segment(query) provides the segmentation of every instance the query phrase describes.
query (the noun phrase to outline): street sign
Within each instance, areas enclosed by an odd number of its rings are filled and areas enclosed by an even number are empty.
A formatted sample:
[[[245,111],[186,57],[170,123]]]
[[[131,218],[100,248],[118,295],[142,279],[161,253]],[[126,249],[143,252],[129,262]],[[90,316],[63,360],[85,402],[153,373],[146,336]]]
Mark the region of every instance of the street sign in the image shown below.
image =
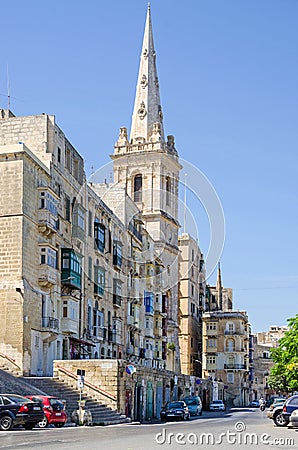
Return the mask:
[[[77,385],[79,389],[82,389],[84,386],[84,376],[80,375],[78,375],[77,380]]]
[[[127,373],[131,375],[132,374],[136,372],[136,370],[135,366],[131,365],[127,365],[125,369]]]

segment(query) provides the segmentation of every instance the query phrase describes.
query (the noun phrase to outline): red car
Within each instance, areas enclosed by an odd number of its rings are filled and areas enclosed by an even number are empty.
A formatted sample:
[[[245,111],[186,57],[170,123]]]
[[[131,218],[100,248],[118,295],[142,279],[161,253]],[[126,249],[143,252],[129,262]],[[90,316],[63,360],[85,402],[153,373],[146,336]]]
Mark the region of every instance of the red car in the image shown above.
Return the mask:
[[[45,428],[51,424],[58,428],[64,426],[67,421],[67,415],[65,410],[65,406],[62,401],[55,397],[49,396],[36,395],[26,396],[26,397],[35,402],[42,403],[43,407],[44,415],[44,419],[37,424],[41,428]]]

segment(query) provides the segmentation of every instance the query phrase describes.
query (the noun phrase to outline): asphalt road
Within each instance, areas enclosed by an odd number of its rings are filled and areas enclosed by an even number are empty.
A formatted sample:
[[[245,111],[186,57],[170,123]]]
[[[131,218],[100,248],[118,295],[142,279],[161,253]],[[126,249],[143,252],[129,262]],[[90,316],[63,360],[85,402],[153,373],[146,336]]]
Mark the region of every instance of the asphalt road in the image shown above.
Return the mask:
[[[142,424],[130,424],[102,427],[68,427],[60,429],[51,428],[45,429],[35,429],[31,431],[16,429],[9,432],[0,432],[0,449],[21,450],[83,450],[87,449],[94,450],[144,450],[167,449],[208,449],[213,448],[222,450],[243,449],[298,449],[298,429],[278,428],[266,416],[266,411],[262,413],[259,409],[241,408],[226,412],[210,413],[203,413],[202,417],[194,418],[186,422],[178,422]]]

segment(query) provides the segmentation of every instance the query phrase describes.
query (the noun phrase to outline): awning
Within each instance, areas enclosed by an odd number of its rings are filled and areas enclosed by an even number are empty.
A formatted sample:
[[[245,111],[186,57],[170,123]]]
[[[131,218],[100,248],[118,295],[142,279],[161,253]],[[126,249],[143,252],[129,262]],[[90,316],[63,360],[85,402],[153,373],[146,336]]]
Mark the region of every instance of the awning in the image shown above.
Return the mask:
[[[96,345],[88,341],[81,339],[73,337],[69,337],[69,340],[75,342],[73,343],[77,343],[83,345],[96,347]]]

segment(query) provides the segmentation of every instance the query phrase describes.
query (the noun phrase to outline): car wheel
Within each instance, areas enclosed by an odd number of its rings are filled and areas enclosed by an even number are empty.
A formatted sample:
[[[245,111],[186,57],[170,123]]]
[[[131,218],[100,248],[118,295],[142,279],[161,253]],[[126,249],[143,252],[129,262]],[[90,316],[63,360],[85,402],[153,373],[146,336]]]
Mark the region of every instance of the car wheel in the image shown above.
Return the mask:
[[[31,430],[37,425],[34,423],[27,423],[23,425],[26,430]]]
[[[281,427],[286,426],[288,422],[284,417],[281,412],[277,414],[273,419],[276,426]]]
[[[61,423],[56,423],[53,425],[57,428],[60,428],[64,426],[66,424],[63,422],[59,422]]]
[[[38,427],[41,428],[46,428],[48,425],[48,421],[45,415],[44,418],[42,421],[38,422]]]
[[[201,417],[202,415],[202,409],[199,414]]]
[[[9,415],[5,415],[0,418],[0,430],[3,431],[7,431],[11,429],[13,425],[13,420]]]

